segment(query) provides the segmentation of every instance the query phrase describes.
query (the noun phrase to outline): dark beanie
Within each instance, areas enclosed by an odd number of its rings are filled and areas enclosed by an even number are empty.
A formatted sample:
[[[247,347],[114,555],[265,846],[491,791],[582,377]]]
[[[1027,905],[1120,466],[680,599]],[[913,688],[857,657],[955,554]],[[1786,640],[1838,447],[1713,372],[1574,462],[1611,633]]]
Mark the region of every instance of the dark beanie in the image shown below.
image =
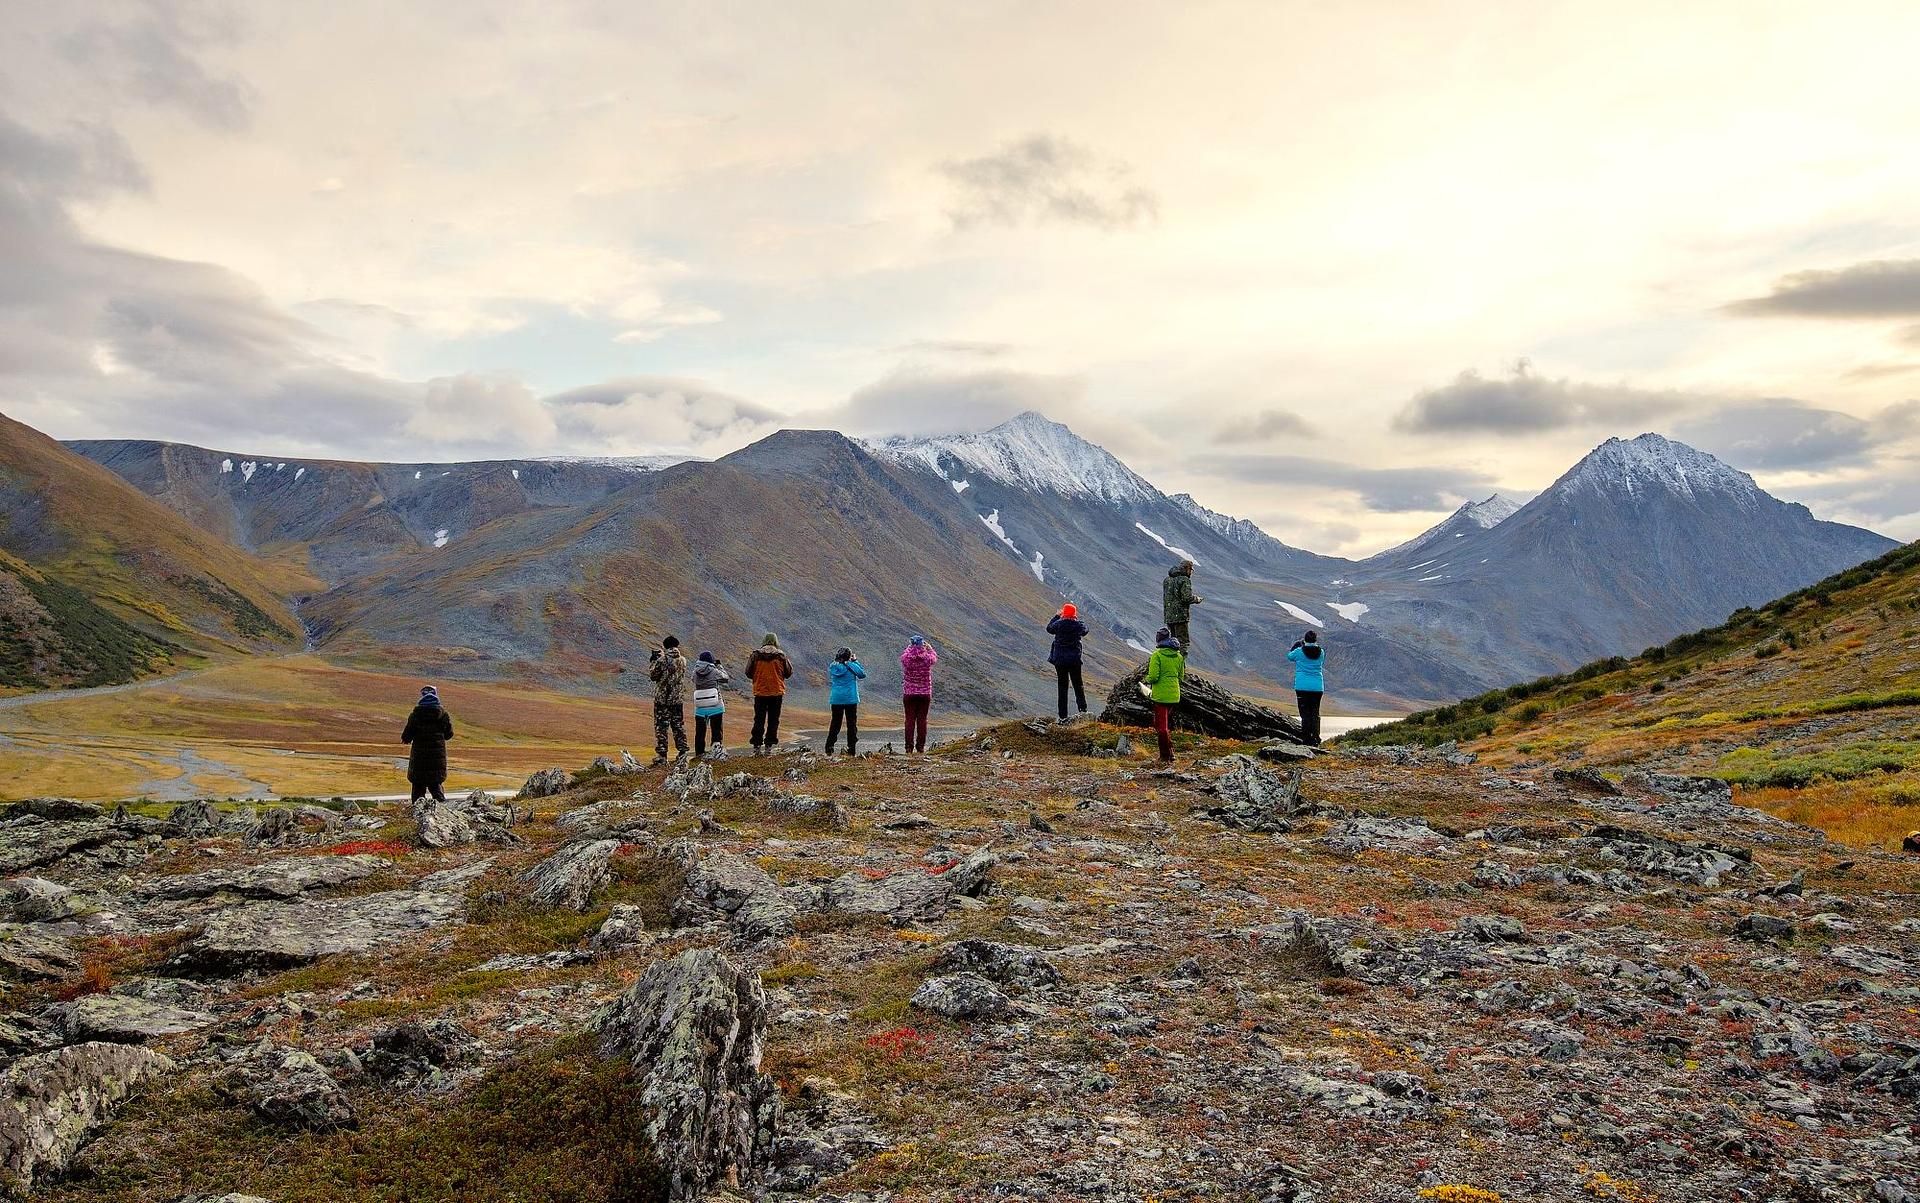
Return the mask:
[[[663,647],[667,649],[676,649],[681,645],[676,635],[668,635],[663,641]]]

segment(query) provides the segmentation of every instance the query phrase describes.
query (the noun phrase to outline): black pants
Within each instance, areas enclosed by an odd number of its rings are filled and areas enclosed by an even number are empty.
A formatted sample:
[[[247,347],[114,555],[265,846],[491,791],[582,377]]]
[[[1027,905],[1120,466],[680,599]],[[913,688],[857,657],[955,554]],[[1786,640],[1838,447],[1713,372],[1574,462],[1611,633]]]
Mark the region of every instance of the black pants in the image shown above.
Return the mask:
[[[751,731],[750,742],[755,749],[775,747],[779,741],[779,725],[784,699],[783,694],[767,697],[755,696],[754,701],[754,717]]]
[[[1055,664],[1058,692],[1058,715],[1063,720],[1068,717],[1068,691],[1070,682],[1079,713],[1087,713],[1087,705],[1082,673],[1082,665],[1077,663],[1069,665]]]
[[[695,756],[705,755],[710,730],[712,744],[717,747],[723,745],[722,724],[723,714],[705,716],[695,715],[694,740]]]
[[[859,737],[858,730],[858,703],[840,704],[832,704],[832,711],[826,745],[827,754],[833,753],[844,720],[847,737],[846,746],[849,755],[855,754]]]
[[[430,792],[437,801],[443,802],[447,800],[443,788],[443,784],[438,781],[423,781],[410,779],[411,793],[410,801],[417,802]]]
[[[1307,741],[1316,746],[1320,744],[1320,713],[1323,696],[1322,691],[1296,691],[1296,695],[1302,728]]]

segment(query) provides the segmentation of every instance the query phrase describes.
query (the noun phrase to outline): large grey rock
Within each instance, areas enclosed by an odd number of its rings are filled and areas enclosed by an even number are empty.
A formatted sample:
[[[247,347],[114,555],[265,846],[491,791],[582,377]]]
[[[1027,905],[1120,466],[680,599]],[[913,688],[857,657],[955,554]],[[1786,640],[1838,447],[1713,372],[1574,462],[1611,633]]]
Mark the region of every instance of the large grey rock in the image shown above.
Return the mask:
[[[979,897],[989,888],[988,874],[998,862],[997,854],[983,847],[943,870],[909,870],[872,881],[857,872],[838,877],[826,886],[823,903],[830,910],[884,915],[897,924],[943,916],[953,904],[954,898],[962,896]]]
[[[611,862],[620,845],[613,838],[569,843],[522,875],[521,880],[530,887],[530,898],[536,904],[582,912],[587,911],[595,892],[607,884],[611,878]]]
[[[572,776],[566,769],[556,767],[537,771],[528,778],[516,797],[517,801],[550,797],[566,792],[572,786]]]
[[[81,967],[81,959],[64,940],[33,927],[0,923],[0,970],[25,979],[54,979],[78,971]]]
[[[106,814],[104,808],[94,803],[62,798],[33,798],[0,805],[0,822],[29,817],[53,821],[74,821],[101,818]]]
[[[1298,723],[1273,710],[1235,697],[1205,677],[1190,672],[1182,679],[1182,702],[1172,710],[1172,726],[1177,730],[1194,732],[1214,738],[1256,742],[1284,741],[1294,743],[1306,742]],[[1114,725],[1150,728],[1153,724],[1153,706],[1138,690],[1146,669],[1144,664],[1119,681],[1110,693],[1100,721]]]
[[[1289,818],[1310,809],[1303,806],[1300,794],[1301,773],[1296,767],[1286,780],[1251,757],[1236,754],[1227,758],[1229,767],[1212,786],[1218,801],[1216,805],[1203,809],[1202,813],[1230,827],[1257,832],[1281,832],[1293,829]]]
[[[1751,873],[1752,861],[1750,851],[1697,842],[1686,842],[1611,825],[1601,825],[1593,829],[1581,841],[1602,857],[1622,864],[1633,870],[1665,876],[1707,887],[1718,886],[1724,876]]]
[[[589,940],[589,947],[594,953],[611,954],[651,944],[653,937],[646,930],[643,917],[638,907],[627,905],[617,905],[612,907],[607,918]]]
[[[485,1047],[464,1028],[448,1019],[438,1018],[424,1021],[410,1021],[376,1033],[362,1060],[369,1073],[386,1082],[415,1081],[433,1076],[434,1071],[470,1064],[480,1059]]]
[[[169,816],[168,822],[179,836],[185,838],[204,838],[218,834],[222,826],[222,817],[211,802],[203,799],[183,802],[175,806]]]
[[[442,849],[473,844],[477,838],[473,824],[466,816],[456,809],[429,796],[416,802],[413,807],[413,815],[418,831],[418,840],[422,847]]]
[[[339,856],[282,857],[251,866],[210,870],[198,873],[149,879],[138,884],[135,893],[148,898],[175,899],[201,898],[224,892],[254,899],[290,899],[312,890],[337,886],[362,880],[390,866],[384,858],[368,855]]]
[[[912,1007],[955,1019],[1001,1019],[1013,1014],[1013,1004],[1006,994],[990,981],[972,972],[961,972],[924,980],[909,1000]]]
[[[85,1043],[17,1059],[0,1077],[0,1192],[26,1194],[37,1178],[61,1171],[86,1139],[139,1085],[174,1067],[169,1058],[142,1048],[110,1043]]]
[[[38,877],[24,876],[0,881],[0,907],[4,907],[13,919],[22,922],[51,922],[75,917],[89,909],[83,895],[67,886]]]
[[[398,940],[416,932],[461,919],[465,910],[464,887],[491,864],[488,860],[425,877],[416,889],[387,891],[342,899],[252,903],[221,911],[210,920],[204,931],[175,958],[174,970],[191,973],[221,973],[304,964],[333,954],[362,952]]]
[[[357,1115],[344,1089],[314,1057],[302,1050],[275,1045],[265,1039],[249,1049],[219,1080],[218,1089],[228,1097],[246,1103],[262,1120],[280,1127],[313,1131],[326,1131],[357,1126]]]
[[[760,1071],[767,1021],[765,994],[757,974],[742,970],[713,949],[694,949],[655,964],[593,1021],[603,1055],[627,1060],[642,1072],[641,1099],[647,1143],[667,1174],[669,1200],[695,1200],[717,1185],[748,1186],[761,1179],[768,1163],[781,1102],[774,1081]]]
[[[671,906],[675,924],[688,925],[723,919],[749,941],[792,935],[799,907],[763,868],[729,852],[703,852],[689,840],[679,840],[662,848],[662,856],[679,864],[685,875],[685,885]]]
[[[151,1039],[185,1033],[214,1023],[212,1015],[122,994],[100,993],[82,997],[71,1005],[62,1021],[62,1029],[71,1042],[101,1041],[137,1045]]]
[[[1059,984],[1061,976],[1057,968],[1036,949],[980,939],[964,939],[946,947],[931,967],[934,974],[974,973],[1002,985],[1012,984],[1034,988],[1050,987]]]
[[[143,839],[148,832],[142,824],[117,824],[104,818],[74,821],[46,820],[32,814],[0,825],[0,874],[10,874],[53,865],[69,857],[128,841]]]

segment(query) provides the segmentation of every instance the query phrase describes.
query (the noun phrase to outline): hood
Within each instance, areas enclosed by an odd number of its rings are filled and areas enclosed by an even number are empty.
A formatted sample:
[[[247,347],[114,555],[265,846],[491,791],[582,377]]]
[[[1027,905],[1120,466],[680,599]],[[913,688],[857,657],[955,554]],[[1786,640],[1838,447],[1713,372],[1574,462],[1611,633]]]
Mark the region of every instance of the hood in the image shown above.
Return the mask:
[[[1185,565],[1177,565],[1168,571],[1168,577],[1176,577],[1190,574]]]
[[[765,634],[761,646],[765,648],[779,649],[780,645],[775,634],[770,632]]]
[[[1302,649],[1306,658],[1310,660],[1317,660],[1321,659],[1323,652],[1322,646],[1316,644],[1303,644]]]
[[[1158,650],[1168,650],[1178,652],[1182,650],[1180,643],[1177,639],[1171,637],[1156,644]]]

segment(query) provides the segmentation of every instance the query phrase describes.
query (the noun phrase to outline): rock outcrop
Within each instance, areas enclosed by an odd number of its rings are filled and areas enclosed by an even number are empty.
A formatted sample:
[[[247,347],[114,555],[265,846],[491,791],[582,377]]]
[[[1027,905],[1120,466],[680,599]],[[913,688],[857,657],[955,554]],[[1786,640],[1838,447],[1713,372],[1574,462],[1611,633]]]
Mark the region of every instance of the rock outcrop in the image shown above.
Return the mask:
[[[881,915],[898,924],[942,917],[959,896],[978,897],[989,889],[989,874],[999,860],[990,848],[982,848],[947,866],[900,872],[873,881],[858,872],[835,878],[824,890],[824,906],[830,910]]]
[[[37,1178],[62,1170],[89,1135],[144,1082],[173,1068],[173,1061],[151,1050],[119,1044],[88,1042],[18,1059],[0,1075],[0,1192],[26,1194]]]
[[[1306,743],[1299,724],[1279,712],[1237,698],[1203,676],[1190,673],[1182,681],[1182,701],[1172,712],[1172,726],[1177,730],[1188,731],[1215,738],[1253,742],[1278,741]],[[1145,671],[1144,665],[1119,681],[1110,692],[1100,721],[1114,725],[1150,728],[1153,724],[1152,704],[1139,690]]]
[[[761,1179],[769,1162],[780,1105],[777,1087],[760,1069],[767,1022],[766,998],[757,974],[740,968],[714,950],[696,948],[655,964],[593,1021],[603,1055],[628,1060],[642,1075],[643,1132],[667,1179],[669,1200],[694,1201],[716,1186],[743,1187]]]
[[[521,879],[529,888],[530,898],[535,904],[581,912],[587,910],[594,894],[611,880],[611,861],[620,843],[612,839],[577,841],[566,845],[522,875]]]
[[[248,1049],[219,1080],[220,1093],[248,1105],[258,1117],[275,1126],[310,1131],[324,1131],[357,1126],[357,1115],[344,1089],[310,1053],[264,1040]]]

